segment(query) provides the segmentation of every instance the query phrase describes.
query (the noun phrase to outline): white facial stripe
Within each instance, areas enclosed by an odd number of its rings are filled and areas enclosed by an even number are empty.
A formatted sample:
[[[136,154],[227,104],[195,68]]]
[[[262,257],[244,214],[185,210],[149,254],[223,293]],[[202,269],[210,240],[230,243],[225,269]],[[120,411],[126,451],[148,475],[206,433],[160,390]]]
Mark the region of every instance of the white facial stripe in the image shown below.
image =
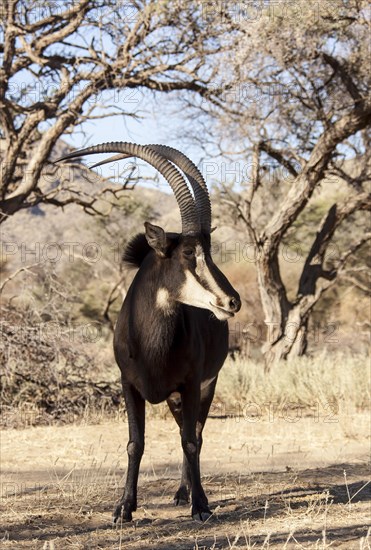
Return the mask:
[[[196,261],[196,267],[195,271],[198,276],[200,277],[202,276],[204,271],[205,271],[206,263],[204,253],[201,246],[200,245],[196,245],[195,253]]]
[[[187,270],[186,273],[186,279],[180,291],[178,298],[180,302],[191,306],[198,307],[212,311],[219,320],[226,320],[230,316],[214,305],[216,299],[214,294],[202,286],[192,273]]]
[[[182,287],[180,293],[180,301],[185,304],[192,305],[197,307],[208,308],[210,301],[213,302],[215,299],[213,294],[202,286],[194,276],[188,269],[186,272],[186,278],[185,282]]]
[[[195,271],[196,277],[191,271],[187,270],[185,274],[185,281],[180,290],[179,301],[185,304],[210,310],[218,319],[223,321],[229,318],[231,314],[219,307],[220,302],[224,304],[229,302],[229,297],[218,284],[208,266],[203,249],[200,245],[196,245],[195,252],[196,264]]]
[[[156,300],[156,306],[160,309],[166,314],[169,314],[172,310],[169,293],[167,289],[165,288],[161,288],[157,291]]]
[[[220,289],[208,267],[205,258],[201,245],[196,245],[196,267],[195,271],[198,277],[206,281],[207,285],[215,296],[213,301],[214,303],[217,295],[222,299],[227,297],[224,292]]]

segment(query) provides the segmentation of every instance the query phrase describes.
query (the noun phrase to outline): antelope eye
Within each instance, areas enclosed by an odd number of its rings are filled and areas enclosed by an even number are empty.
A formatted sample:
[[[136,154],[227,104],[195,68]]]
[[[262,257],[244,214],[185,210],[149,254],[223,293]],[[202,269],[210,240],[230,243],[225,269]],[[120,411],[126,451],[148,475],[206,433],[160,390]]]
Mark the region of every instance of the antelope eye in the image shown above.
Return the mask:
[[[191,258],[194,254],[194,250],[189,248],[190,249],[184,249],[183,252],[184,256],[188,258]]]

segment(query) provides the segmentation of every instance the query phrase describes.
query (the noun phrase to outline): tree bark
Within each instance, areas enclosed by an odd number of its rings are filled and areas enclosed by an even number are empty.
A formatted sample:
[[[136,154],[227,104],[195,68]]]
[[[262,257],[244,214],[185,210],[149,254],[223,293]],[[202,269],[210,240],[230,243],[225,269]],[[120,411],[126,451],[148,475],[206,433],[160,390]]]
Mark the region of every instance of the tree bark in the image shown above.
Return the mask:
[[[288,194],[276,214],[265,228],[258,240],[260,255],[257,265],[259,287],[267,328],[267,339],[263,349],[267,369],[281,360],[305,353],[307,347],[308,315],[326,287],[318,286],[318,279],[322,278],[330,283],[337,277],[337,270],[327,271],[323,266],[325,253],[337,227],[354,211],[370,209],[370,194],[362,193],[354,197],[350,197],[342,204],[332,206],[322,222],[305,263],[300,280],[296,299],[294,304],[289,301],[280,275],[278,257],[280,244],[287,230],[297,218],[306,205],[316,187],[322,179],[337,145],[350,136],[368,126],[371,118],[371,107],[368,105],[363,108],[357,106],[353,111],[337,121],[321,135],[302,171],[296,177]],[[266,146],[261,149],[267,152]]]

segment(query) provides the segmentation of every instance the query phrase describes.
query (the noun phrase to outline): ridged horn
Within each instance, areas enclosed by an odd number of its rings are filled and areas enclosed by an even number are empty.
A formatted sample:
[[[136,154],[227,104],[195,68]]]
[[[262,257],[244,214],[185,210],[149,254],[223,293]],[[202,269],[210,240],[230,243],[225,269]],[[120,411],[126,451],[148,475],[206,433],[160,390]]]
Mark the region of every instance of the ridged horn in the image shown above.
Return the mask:
[[[75,151],[60,158],[56,162],[69,159],[76,158],[86,155],[104,153],[118,153],[130,157],[137,157],[149,163],[163,175],[168,182],[172,189],[179,206],[182,224],[182,234],[195,234],[200,232],[200,223],[194,201],[186,182],[181,174],[174,165],[161,154],[150,147],[126,142],[111,142],[101,144]]]
[[[185,174],[191,185],[194,192],[196,206],[201,226],[202,233],[210,234],[211,230],[211,205],[207,185],[202,174],[194,163],[188,157],[178,150],[168,146],[151,144],[147,146],[161,154],[175,165]],[[95,164],[93,168],[101,165],[128,157],[128,155],[123,155],[119,154]]]
[[[202,231],[203,233],[210,234],[211,230],[211,206],[209,194],[207,186],[202,174],[197,167],[187,156],[177,149],[168,146],[151,144],[150,143],[149,147],[161,154],[177,166],[187,177],[193,189],[195,198],[196,208],[198,213]]]

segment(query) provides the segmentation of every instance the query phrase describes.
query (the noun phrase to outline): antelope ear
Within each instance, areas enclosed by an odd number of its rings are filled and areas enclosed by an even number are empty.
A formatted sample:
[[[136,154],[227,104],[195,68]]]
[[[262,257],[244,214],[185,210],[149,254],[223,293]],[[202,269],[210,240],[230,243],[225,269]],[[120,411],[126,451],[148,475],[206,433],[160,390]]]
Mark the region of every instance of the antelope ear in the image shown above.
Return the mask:
[[[163,229],[159,226],[154,225],[148,222],[144,222],[145,230],[145,235],[148,243],[155,251],[157,255],[161,257],[165,257],[166,255],[167,242],[166,235]]]

